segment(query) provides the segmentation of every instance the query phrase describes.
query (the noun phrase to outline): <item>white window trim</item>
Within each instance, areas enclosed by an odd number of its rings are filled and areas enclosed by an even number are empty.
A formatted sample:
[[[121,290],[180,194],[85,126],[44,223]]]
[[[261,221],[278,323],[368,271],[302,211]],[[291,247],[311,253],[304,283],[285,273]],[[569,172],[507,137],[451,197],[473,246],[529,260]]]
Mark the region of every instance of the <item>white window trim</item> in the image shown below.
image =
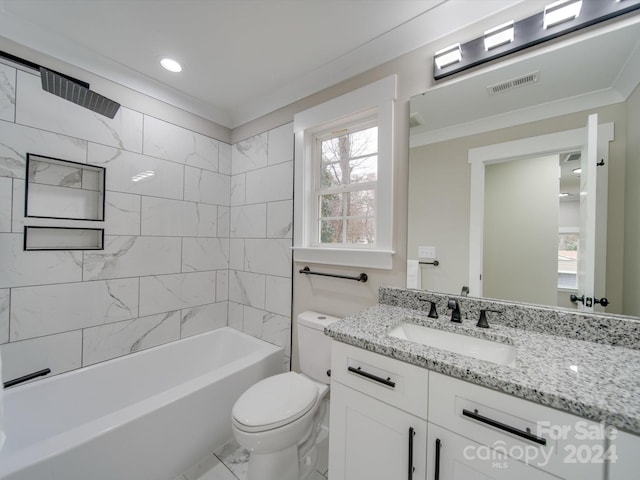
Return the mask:
[[[393,150],[394,104],[397,94],[397,76],[393,75],[294,115],[295,155],[294,236],[294,261],[304,262],[385,269],[392,269],[393,243]],[[312,179],[313,164],[312,145],[313,132],[319,128],[340,120],[372,109],[377,112],[378,136],[378,179],[376,203],[376,241],[375,248],[354,248],[314,246],[313,227],[308,219],[313,218],[314,198]]]

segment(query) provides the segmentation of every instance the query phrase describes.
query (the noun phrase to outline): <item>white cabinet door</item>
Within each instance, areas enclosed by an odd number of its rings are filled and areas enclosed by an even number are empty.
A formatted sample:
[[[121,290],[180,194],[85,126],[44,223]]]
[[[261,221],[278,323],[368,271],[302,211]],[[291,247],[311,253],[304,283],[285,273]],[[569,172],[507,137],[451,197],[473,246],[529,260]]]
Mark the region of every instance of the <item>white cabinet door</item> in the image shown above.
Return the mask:
[[[628,480],[640,477],[640,436],[624,432],[617,431],[611,437],[609,449],[607,453],[609,473],[608,480]]]
[[[331,386],[329,471],[331,480],[425,480],[426,444],[426,421],[370,397],[334,381]]]
[[[526,464],[502,455],[499,451],[494,450],[433,424],[429,423],[428,429],[427,466],[427,479],[433,480],[555,480],[559,478]]]

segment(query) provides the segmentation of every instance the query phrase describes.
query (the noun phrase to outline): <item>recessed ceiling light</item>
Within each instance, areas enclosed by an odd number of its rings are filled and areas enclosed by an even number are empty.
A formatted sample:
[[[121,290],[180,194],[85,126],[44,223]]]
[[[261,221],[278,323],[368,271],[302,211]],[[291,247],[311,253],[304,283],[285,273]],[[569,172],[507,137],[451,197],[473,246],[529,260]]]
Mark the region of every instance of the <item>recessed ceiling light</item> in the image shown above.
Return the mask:
[[[182,71],[182,68],[180,64],[176,61],[172,59],[168,58],[163,58],[160,62],[161,64],[166,70],[177,73]]]
[[[562,192],[563,193],[559,193],[559,197],[562,198],[567,197],[572,195],[570,193]]]

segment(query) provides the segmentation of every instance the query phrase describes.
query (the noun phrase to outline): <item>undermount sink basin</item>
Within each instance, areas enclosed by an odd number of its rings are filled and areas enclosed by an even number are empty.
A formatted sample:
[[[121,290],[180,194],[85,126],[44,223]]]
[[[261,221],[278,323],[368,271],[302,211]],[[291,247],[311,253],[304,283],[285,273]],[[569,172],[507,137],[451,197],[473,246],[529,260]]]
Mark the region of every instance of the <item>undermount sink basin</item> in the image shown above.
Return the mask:
[[[403,323],[390,330],[389,336],[452,352],[503,365],[514,366],[516,355],[515,347],[511,345],[478,338],[410,323]]]

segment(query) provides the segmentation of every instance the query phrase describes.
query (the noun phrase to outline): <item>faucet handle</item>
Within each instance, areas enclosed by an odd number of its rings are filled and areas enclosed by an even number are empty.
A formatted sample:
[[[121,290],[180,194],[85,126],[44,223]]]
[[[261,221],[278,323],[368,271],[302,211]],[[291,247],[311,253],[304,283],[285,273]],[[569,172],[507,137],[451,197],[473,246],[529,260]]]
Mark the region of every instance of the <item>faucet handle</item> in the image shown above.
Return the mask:
[[[484,328],[489,328],[489,325],[486,316],[486,312],[501,313],[503,312],[501,311],[490,309],[481,309],[479,319],[476,325],[477,327]]]
[[[429,302],[430,304],[430,310],[428,314],[428,317],[436,319],[438,318],[438,315],[435,302],[432,301],[427,299],[421,298],[419,298],[420,301],[425,302]]]

